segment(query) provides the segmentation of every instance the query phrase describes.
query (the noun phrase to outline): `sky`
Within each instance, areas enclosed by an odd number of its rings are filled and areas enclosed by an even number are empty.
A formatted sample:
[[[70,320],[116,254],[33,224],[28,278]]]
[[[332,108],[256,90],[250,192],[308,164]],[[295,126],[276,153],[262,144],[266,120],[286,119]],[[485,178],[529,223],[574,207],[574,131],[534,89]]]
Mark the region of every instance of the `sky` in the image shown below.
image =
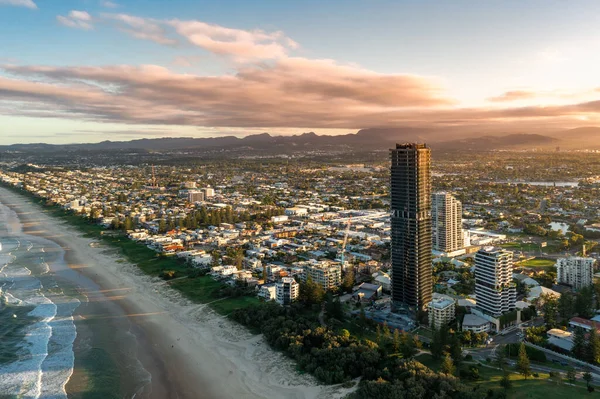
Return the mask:
[[[505,0],[500,2],[451,0],[314,0],[292,1],[270,0],[0,0],[0,144],[39,142],[56,143],[90,142],[160,137],[208,137],[262,133],[291,134],[314,131],[320,134],[346,133],[369,127],[445,127],[513,132],[541,131],[600,125],[600,2],[593,0]]]

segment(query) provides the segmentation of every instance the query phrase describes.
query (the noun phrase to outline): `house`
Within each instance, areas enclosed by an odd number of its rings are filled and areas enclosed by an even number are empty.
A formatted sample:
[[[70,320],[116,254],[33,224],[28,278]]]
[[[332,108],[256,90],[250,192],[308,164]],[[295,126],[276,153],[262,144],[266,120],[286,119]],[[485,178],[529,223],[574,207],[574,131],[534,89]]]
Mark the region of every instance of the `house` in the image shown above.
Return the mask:
[[[547,333],[548,339],[548,343],[556,346],[567,351],[571,351],[573,346],[572,333],[558,329],[550,329]]]
[[[574,317],[570,319],[568,324],[570,329],[580,328],[584,329],[586,331],[591,331],[594,327],[599,333],[600,331],[600,323],[590,320],[579,317]]]
[[[375,300],[380,297],[381,297],[382,293],[382,287],[376,284],[362,283],[355,292],[354,292],[352,296],[355,300],[363,302],[371,302]]]
[[[473,314],[466,314],[463,319],[462,328],[463,331],[470,331],[476,333],[487,332],[491,330],[491,323],[487,320],[483,318]]]

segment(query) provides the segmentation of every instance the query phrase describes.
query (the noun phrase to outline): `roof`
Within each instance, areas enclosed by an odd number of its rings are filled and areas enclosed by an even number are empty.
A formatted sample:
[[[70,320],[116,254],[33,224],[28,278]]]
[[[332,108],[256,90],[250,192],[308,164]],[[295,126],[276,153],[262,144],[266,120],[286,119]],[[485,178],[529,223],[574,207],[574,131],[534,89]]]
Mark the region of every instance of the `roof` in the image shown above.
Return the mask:
[[[489,324],[489,321],[482,318],[476,315],[472,314],[466,314],[464,317],[462,325],[463,327],[467,326],[468,327],[477,327]]]
[[[362,283],[359,287],[360,290],[365,291],[377,291],[382,288],[379,285],[367,283]]]
[[[560,297],[561,294],[553,290],[546,287],[540,286],[533,286],[535,287],[531,287],[527,300],[530,301],[539,297],[543,294],[546,294],[551,295],[556,297]]]
[[[579,317],[574,317],[569,320],[569,324],[572,324],[579,325],[584,328],[589,329],[596,328],[596,330],[600,332],[600,323],[590,320]]]
[[[458,306],[465,307],[473,307],[476,305],[476,301],[474,299],[468,298],[460,298],[462,299],[458,299]]]
[[[547,334],[553,336],[557,338],[567,339],[571,339],[572,333],[558,329],[549,329],[551,330],[547,331]]]

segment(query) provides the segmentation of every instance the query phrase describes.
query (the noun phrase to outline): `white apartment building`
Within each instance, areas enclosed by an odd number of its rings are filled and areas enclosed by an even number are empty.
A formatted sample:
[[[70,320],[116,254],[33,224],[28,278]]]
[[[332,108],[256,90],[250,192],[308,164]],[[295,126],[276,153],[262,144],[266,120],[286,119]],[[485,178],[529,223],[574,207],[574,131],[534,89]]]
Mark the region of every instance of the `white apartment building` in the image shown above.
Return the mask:
[[[200,202],[204,201],[205,197],[203,192],[198,190],[192,190],[188,192],[188,201],[191,203]]]
[[[453,298],[445,295],[438,295],[434,294],[434,298],[428,305],[429,324],[430,328],[438,330],[444,325],[446,325],[450,322],[455,319],[456,306]]]
[[[204,194],[204,199],[206,199],[214,196],[215,194],[215,192],[213,188],[209,187],[206,187],[201,189],[201,190]]]
[[[499,317],[504,313],[515,309],[516,295],[516,287],[512,280],[513,268],[513,253],[504,249],[495,247],[485,247],[477,252],[475,258],[475,277],[476,309],[495,318]]]
[[[432,213],[433,249],[445,253],[450,253],[458,250],[464,248],[464,236],[462,226],[462,203],[449,193],[442,192],[432,194]]]
[[[570,286],[577,290],[589,286],[593,285],[593,276],[595,259],[582,257],[569,257],[558,259],[556,264],[557,270],[557,282],[561,284],[571,285]]]
[[[276,302],[282,305],[289,305],[298,298],[299,292],[299,284],[293,278],[289,277],[283,277],[280,281],[276,283]]]
[[[309,262],[302,262],[303,273],[302,274],[302,280],[306,281],[309,275],[311,277],[312,281],[322,286],[326,290],[331,290],[337,288],[341,283],[341,265],[327,261],[313,262],[307,261]]]

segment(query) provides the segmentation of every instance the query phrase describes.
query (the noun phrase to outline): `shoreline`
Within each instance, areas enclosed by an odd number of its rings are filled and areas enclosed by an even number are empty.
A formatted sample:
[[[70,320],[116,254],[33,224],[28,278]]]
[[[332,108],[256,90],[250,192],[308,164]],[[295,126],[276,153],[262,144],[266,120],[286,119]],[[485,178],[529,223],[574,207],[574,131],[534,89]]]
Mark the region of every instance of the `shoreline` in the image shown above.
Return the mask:
[[[99,245],[89,245],[98,241],[87,237],[59,218],[47,215],[42,206],[33,202],[31,198],[2,187],[0,193],[1,201],[19,214],[25,233],[46,238],[59,244],[65,251],[65,260],[71,269],[95,282],[104,292],[102,296],[123,310],[137,340],[137,356],[153,378],[149,388],[139,393],[135,398],[239,398],[280,397],[295,398],[340,397],[339,387],[318,385],[312,377],[295,372],[293,361],[270,349],[260,336],[253,335],[243,327],[217,314],[205,304],[195,304],[184,298],[160,279],[145,275],[135,266],[120,258],[117,250]],[[89,317],[90,306],[94,307],[94,300],[77,309],[78,346],[86,335],[82,320]],[[85,378],[76,372],[66,387],[71,391],[82,388]],[[76,397],[77,392],[70,392],[69,397]]]

